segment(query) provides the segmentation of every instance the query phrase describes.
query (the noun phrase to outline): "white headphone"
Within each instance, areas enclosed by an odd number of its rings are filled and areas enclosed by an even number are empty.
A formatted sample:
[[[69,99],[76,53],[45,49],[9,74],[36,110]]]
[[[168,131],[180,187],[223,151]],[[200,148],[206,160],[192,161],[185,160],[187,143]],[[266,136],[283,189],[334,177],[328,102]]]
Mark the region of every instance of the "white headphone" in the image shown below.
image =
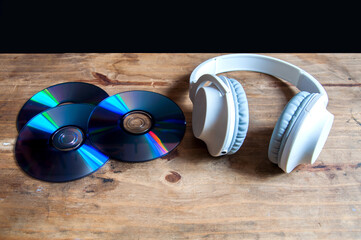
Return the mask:
[[[285,107],[275,126],[270,142],[268,152],[269,160],[277,165],[287,173],[291,172],[296,166],[302,163],[314,163],[322,149],[330,132],[334,117],[326,108],[328,101],[327,93],[320,83],[311,75],[298,67],[282,60],[267,56],[254,54],[229,54],[207,60],[195,68],[190,77],[190,90],[189,95],[193,104],[192,125],[194,135],[205,142],[209,153],[213,156],[218,156],[236,153],[241,146],[247,134],[249,120],[248,105],[246,95],[239,81],[222,76],[217,76],[216,74],[233,71],[251,71],[265,73],[284,80],[294,85],[301,91],[294,96]]]

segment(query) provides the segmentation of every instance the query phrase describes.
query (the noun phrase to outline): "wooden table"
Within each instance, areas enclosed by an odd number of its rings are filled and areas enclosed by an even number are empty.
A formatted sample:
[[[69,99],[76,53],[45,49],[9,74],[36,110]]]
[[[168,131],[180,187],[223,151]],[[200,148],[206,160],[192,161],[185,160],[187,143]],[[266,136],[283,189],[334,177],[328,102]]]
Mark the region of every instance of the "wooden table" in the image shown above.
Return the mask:
[[[328,110],[335,115],[333,127],[324,148],[315,164],[298,166],[291,174],[285,174],[267,159],[268,144],[274,126],[284,106],[297,91],[293,86],[268,75],[250,72],[236,72],[224,74],[240,81],[248,96],[250,115],[250,124],[247,137],[241,149],[233,155],[214,158],[209,155],[204,143],[192,136],[192,104],[188,97],[189,77],[193,69],[203,61],[219,54],[116,54],[0,54],[0,239],[233,239],[361,239],[361,54],[266,54],[292,63],[304,69],[318,79],[328,92],[329,100]],[[67,81],[75,81],[91,83],[101,87],[111,95],[127,90],[147,90],[157,92],[167,96],[177,103],[185,113],[187,124],[185,136],[178,148],[166,156],[149,162],[132,164],[111,159],[100,170],[89,176],[72,182],[62,183],[48,183],[31,178],[18,168],[14,155],[14,146],[17,137],[16,118],[21,107],[32,95],[49,86]]]

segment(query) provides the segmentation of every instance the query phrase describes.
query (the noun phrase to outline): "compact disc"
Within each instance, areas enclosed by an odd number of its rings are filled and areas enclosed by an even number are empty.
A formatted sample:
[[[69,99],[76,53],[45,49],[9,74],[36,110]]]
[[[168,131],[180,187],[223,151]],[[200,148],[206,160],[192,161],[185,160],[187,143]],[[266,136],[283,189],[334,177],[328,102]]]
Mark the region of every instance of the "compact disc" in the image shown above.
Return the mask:
[[[28,100],[24,105],[20,111],[17,118],[17,130],[20,131],[25,124],[33,117],[39,113],[52,107],[58,106],[59,104],[70,103],[85,103],[97,105],[102,100],[109,96],[104,90],[94,85],[86,83],[80,82],[68,82],[51,86],[37,93]]]
[[[178,105],[170,99],[160,94],[147,91],[129,91],[116,94],[105,99],[95,108],[89,119],[88,128],[89,137],[93,145],[110,157],[119,160],[130,162],[139,162],[151,160],[165,155],[177,147],[184,135],[186,127],[185,117],[182,111]]]
[[[37,115],[27,122],[20,132],[15,147],[15,154],[18,164],[25,172],[31,176],[41,180],[53,182],[61,182],[74,180],[85,176],[96,171],[106,163],[109,157],[102,153],[92,146],[87,136],[87,124],[89,117],[95,106],[90,104],[67,104],[48,109]]]

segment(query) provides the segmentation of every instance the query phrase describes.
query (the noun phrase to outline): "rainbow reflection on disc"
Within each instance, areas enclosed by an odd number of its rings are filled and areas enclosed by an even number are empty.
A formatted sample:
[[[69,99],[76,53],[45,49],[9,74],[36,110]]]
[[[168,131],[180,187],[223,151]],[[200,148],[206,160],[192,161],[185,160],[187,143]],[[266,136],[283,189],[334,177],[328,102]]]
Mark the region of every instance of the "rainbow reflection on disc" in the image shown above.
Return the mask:
[[[18,164],[25,172],[31,176],[41,180],[53,182],[62,182],[74,180],[88,175],[96,171],[108,161],[109,157],[102,153],[92,146],[87,136],[87,124],[89,117],[95,106],[90,104],[69,104],[52,108],[42,112],[31,119],[22,129],[19,134],[15,147],[15,154]]]
[[[184,114],[178,105],[170,99],[160,94],[147,91],[129,91],[116,94],[107,98],[100,102],[91,115],[89,120],[88,127],[89,137],[93,145],[110,157],[118,160],[130,162],[140,162],[152,160],[163,156],[167,154],[178,146],[184,136],[186,125]]]
[[[86,83],[80,82],[67,82],[51,86],[37,93],[30,98],[24,105],[20,111],[17,118],[17,130],[20,131],[29,120],[36,115],[41,112],[50,108],[55,107],[63,103],[86,103],[96,105],[101,101],[109,96],[104,90],[94,85]]]

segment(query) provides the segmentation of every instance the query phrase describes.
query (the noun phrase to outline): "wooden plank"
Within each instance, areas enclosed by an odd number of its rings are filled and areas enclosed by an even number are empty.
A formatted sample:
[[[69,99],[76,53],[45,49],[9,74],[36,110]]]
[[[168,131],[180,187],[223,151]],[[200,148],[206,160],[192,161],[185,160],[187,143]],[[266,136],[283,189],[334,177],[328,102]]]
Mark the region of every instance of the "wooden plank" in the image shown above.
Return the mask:
[[[221,54],[131,54],[111,53],[107,54],[0,54],[0,239],[214,239],[361,239],[361,173],[361,54],[266,54],[292,63],[308,71],[324,85],[329,97],[329,111],[336,115],[332,130],[318,161],[313,165],[301,165],[290,174],[285,174],[267,159],[267,149],[272,130],[284,106],[297,91],[293,86],[265,74],[246,72],[234,72],[224,74],[240,81],[248,97],[250,113],[250,125],[246,140],[240,151],[233,155],[216,158],[210,157],[203,143],[192,135],[192,105],[188,97],[188,82],[191,71],[204,60]],[[17,135],[16,126],[16,117],[23,104],[35,93],[51,85],[70,81],[77,81],[95,84],[112,95],[122,91],[145,90],[161,93],[175,101],[185,113],[187,124],[185,137],[177,149],[168,155],[150,162],[134,164],[111,160],[96,173],[76,181],[65,183],[49,183],[30,178],[17,167],[13,150]]]

